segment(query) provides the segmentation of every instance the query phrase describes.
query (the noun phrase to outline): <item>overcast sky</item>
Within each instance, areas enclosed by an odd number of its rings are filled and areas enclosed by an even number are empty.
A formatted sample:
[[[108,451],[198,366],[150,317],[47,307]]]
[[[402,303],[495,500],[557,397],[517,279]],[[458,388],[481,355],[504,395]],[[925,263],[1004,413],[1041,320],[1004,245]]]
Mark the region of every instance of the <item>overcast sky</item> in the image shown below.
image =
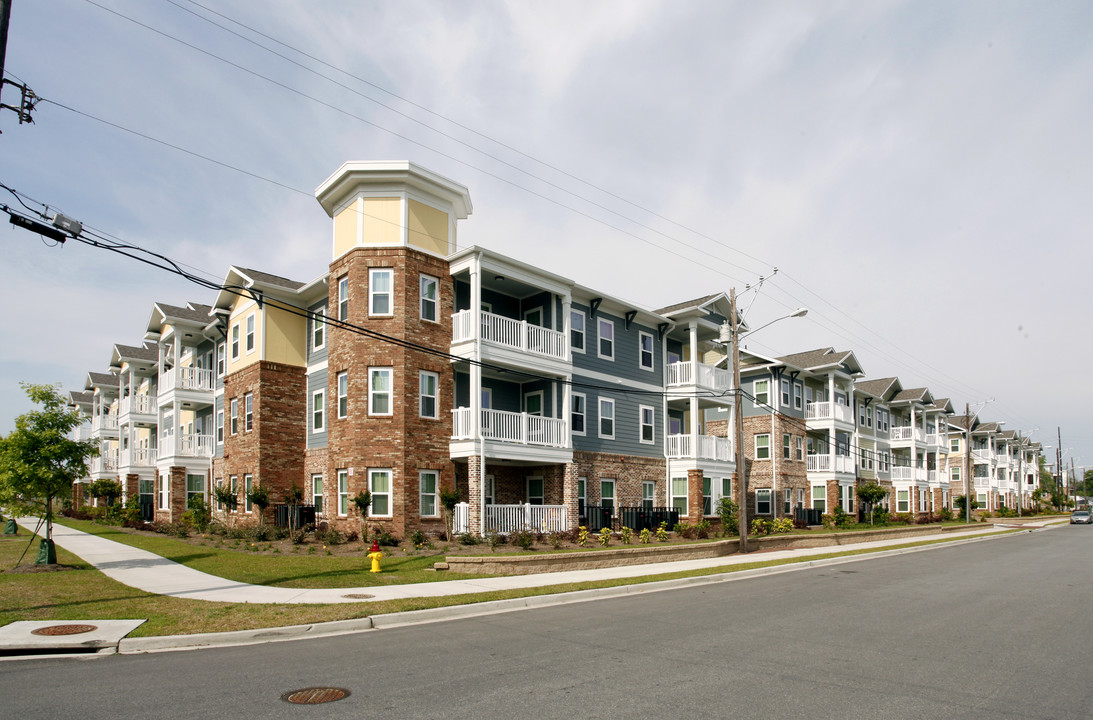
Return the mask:
[[[482,245],[647,308],[769,280],[744,298],[752,328],[806,305],[809,316],[772,325],[747,341],[751,350],[778,355],[829,346],[855,351],[869,378],[892,376],[1005,424],[1051,446],[1061,425],[1066,464],[1093,465],[1093,385],[1089,380],[1093,209],[1093,3],[981,1],[621,2],[218,2],[214,0],[14,0],[5,70],[41,96],[32,125],[18,125],[11,111],[0,112],[0,181],[93,227],[221,278],[231,263],[308,281],[324,273],[330,258],[330,221],[313,197],[314,189],[345,161],[408,159],[468,186],[475,211],[459,228],[459,246]],[[17,382],[57,382],[81,390],[87,370],[106,371],[113,343],[139,344],[154,302],[212,301],[213,293],[125,258],[72,242],[52,249],[26,231],[3,224],[0,285],[4,307],[0,356],[0,432],[28,407]],[[2,102],[17,101],[9,85]]]

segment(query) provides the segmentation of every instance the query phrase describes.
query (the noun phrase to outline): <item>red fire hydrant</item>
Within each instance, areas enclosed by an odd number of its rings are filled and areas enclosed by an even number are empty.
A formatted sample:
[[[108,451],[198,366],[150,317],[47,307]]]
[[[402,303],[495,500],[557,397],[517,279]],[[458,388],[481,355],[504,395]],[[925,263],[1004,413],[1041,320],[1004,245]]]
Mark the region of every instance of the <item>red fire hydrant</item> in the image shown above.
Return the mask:
[[[383,555],[378,545],[378,541],[374,541],[370,550],[367,556],[371,561],[371,572],[376,573],[381,572],[381,567],[380,560],[382,559]]]

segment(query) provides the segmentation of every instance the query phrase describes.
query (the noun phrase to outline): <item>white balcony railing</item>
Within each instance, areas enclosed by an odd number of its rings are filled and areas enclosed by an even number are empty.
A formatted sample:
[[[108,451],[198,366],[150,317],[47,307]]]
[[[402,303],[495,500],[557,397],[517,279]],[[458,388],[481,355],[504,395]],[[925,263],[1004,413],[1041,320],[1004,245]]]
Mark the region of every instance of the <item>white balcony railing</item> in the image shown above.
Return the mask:
[[[541,327],[522,321],[484,311],[480,313],[481,319],[479,339],[484,342],[565,361],[568,357],[568,343],[565,333]],[[461,342],[475,339],[473,313],[470,309],[453,314],[453,342]]]
[[[667,457],[671,459],[699,459],[725,461],[733,460],[732,442],[730,438],[705,435],[698,436],[698,442],[697,453],[692,448],[691,435],[669,435],[667,439]]]
[[[101,432],[105,430],[118,430],[118,418],[116,415],[108,414],[106,415],[96,415],[92,417],[92,422],[91,427],[93,432]]]
[[[122,398],[119,405],[119,415],[129,414],[154,415],[157,409],[157,402],[156,397],[149,395],[138,394]]]
[[[718,368],[707,364],[692,361],[669,363],[667,367],[667,383],[669,387],[678,386],[696,386],[702,388],[721,390],[729,389],[731,385],[732,374],[729,370]]]
[[[160,449],[162,456],[179,456],[203,458],[212,458],[214,449],[213,435],[200,434],[181,434],[164,438]]]
[[[925,437],[925,441],[927,445],[936,446],[941,445],[943,436],[936,433],[927,433]]]
[[[486,508],[486,528],[501,533],[509,533],[527,528],[539,532],[560,532],[568,529],[567,508],[563,506],[539,505],[500,505],[488,504]],[[470,532],[469,503],[457,503],[453,513],[453,531],[458,534]]]
[[[157,459],[157,452],[155,448],[129,448],[131,449],[121,450],[119,454],[119,465],[122,467],[154,467]]]
[[[822,402],[812,402],[807,404],[806,411],[806,420],[833,420],[848,423],[853,423],[851,408],[845,405],[828,401]]]
[[[922,468],[915,468],[903,466],[894,466],[891,470],[891,480],[896,481],[913,481],[918,482],[927,481],[928,477],[927,471]]]
[[[215,388],[213,370],[190,367],[178,367],[169,369],[159,376],[159,390],[161,394],[172,390],[199,391],[212,392]]]
[[[564,420],[521,413],[484,409],[481,412],[480,432],[484,439],[510,443],[556,447],[568,447],[568,431]],[[453,440],[474,439],[476,429],[473,425],[473,417],[471,408],[458,408],[453,410]]]
[[[813,472],[855,473],[855,460],[853,457],[841,455],[832,456],[828,454],[811,454],[806,456],[806,472]]]
[[[994,459],[994,453],[988,448],[982,448],[980,449],[973,449],[972,452],[973,460],[982,463],[991,463]]]
[[[86,423],[75,428],[72,435],[73,439],[78,442],[83,442],[92,439],[92,427]]]
[[[116,473],[118,468],[118,451],[104,452],[96,457],[92,458],[91,465],[91,471],[93,474]]]
[[[897,441],[912,441],[920,443],[926,443],[926,437],[925,433],[921,428],[910,426],[893,426],[891,429],[890,440],[894,442]]]

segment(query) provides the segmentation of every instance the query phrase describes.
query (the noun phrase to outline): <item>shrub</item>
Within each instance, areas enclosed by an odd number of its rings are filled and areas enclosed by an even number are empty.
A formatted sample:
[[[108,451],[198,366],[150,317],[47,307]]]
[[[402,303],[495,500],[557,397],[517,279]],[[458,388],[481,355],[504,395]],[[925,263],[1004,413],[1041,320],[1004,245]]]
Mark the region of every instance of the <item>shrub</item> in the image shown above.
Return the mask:
[[[486,533],[486,540],[490,547],[491,551],[495,551],[498,546],[505,543],[505,537],[495,529],[491,528]]]
[[[794,527],[794,522],[792,518],[786,517],[774,519],[772,526],[772,532],[778,534],[789,533]]]
[[[337,529],[333,528],[330,528],[325,531],[320,532],[316,532],[316,539],[326,545],[334,546],[342,544],[346,542],[345,535]]]
[[[547,541],[554,550],[559,550],[567,538],[567,534],[562,532],[551,532],[547,537]]]
[[[717,513],[720,519],[722,536],[726,536],[730,534],[737,534],[738,530],[738,522],[737,518],[738,506],[731,498],[726,497],[722,497],[719,501],[717,508]]]
[[[589,532],[586,526],[579,526],[578,531],[578,537],[577,544],[582,547],[586,546],[588,542],[589,536]]]
[[[678,523],[673,527],[673,532],[679,537],[686,539],[693,539],[696,535],[697,531],[696,527],[685,523]]]
[[[656,537],[659,542],[667,542],[669,539],[669,534],[667,530],[667,523],[662,521],[656,531]]]
[[[469,532],[465,532],[457,536],[459,542],[466,546],[474,546],[479,544],[479,537]]]
[[[643,528],[639,534],[639,542],[642,544],[650,544],[651,540],[652,534],[649,528]]]
[[[909,513],[898,513],[891,516],[891,521],[894,522],[908,525],[912,524],[914,520],[913,516]]]
[[[535,535],[531,532],[525,529],[512,533],[511,540],[515,545],[523,550],[530,550],[534,544],[535,540]]]
[[[709,538],[709,531],[711,524],[708,519],[702,518],[695,526],[695,534],[698,539],[705,539]]]
[[[792,524],[793,528],[798,529],[807,529],[810,527],[807,521],[803,518],[792,518]]]
[[[414,547],[419,549],[427,543],[427,536],[422,530],[418,529],[411,533],[409,538],[411,543]]]
[[[882,506],[873,507],[872,515],[874,524],[885,526],[889,524],[890,520],[890,515],[887,509]]]
[[[821,517],[823,527],[826,529],[833,529],[835,526],[835,516],[832,514],[823,514]]]
[[[628,545],[632,543],[633,535],[632,530],[624,525],[620,530],[621,540],[624,544]]]
[[[939,517],[941,521],[950,521],[954,519],[953,512],[948,508],[944,508],[939,512]]]
[[[753,518],[751,525],[751,534],[758,536],[769,534],[772,528],[772,524],[771,521],[764,518]]]
[[[275,534],[273,528],[264,524],[259,524],[259,525],[251,527],[249,534],[251,539],[256,541],[263,542],[271,540]]]
[[[599,541],[602,546],[607,547],[610,542],[612,534],[610,528],[605,527],[600,530],[599,536]]]
[[[843,510],[841,506],[836,506],[833,512],[834,526],[841,528],[849,526],[853,517]]]

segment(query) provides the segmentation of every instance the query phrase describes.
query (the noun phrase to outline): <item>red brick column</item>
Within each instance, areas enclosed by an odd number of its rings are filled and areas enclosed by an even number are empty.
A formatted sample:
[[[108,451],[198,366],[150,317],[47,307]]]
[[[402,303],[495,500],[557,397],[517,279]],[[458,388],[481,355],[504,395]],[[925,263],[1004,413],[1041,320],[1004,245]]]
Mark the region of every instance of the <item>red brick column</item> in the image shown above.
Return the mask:
[[[579,470],[576,463],[571,462],[564,466],[562,497],[563,504],[566,506],[567,520],[566,528],[570,530],[575,529],[578,525],[579,519],[578,515],[579,509],[578,488]]]
[[[185,467],[177,466],[172,466],[169,470],[169,517],[170,521],[175,522],[179,521],[182,515],[186,510],[186,471]]]
[[[468,458],[469,517],[469,530],[471,534],[481,534],[482,523],[484,514],[484,508],[482,504],[482,496],[485,479],[485,469],[482,464],[480,456],[475,455]]]

